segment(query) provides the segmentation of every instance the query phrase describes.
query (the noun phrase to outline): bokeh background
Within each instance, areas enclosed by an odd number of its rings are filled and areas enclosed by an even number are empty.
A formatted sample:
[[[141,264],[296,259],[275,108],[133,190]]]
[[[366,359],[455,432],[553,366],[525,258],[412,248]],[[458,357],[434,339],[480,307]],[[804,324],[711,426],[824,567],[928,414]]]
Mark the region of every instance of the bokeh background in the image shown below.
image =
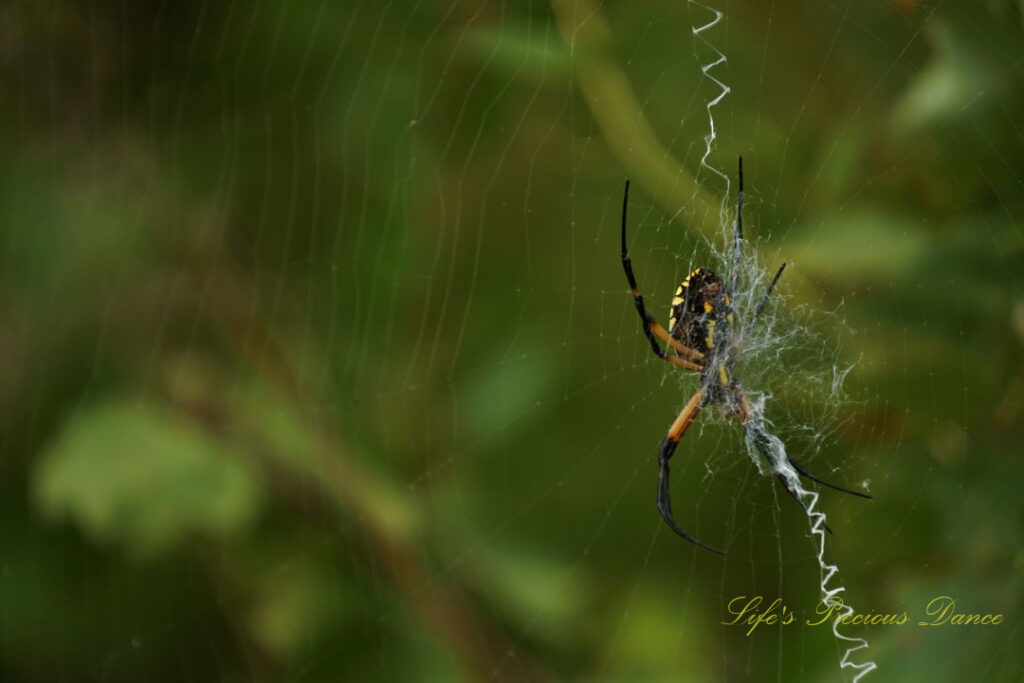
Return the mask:
[[[724,559],[685,544],[665,529],[654,508],[657,443],[695,385],[648,353],[617,259],[622,179],[634,179],[630,239],[641,286],[659,316],[688,266],[709,263],[736,186],[701,165],[709,102],[720,91],[700,70],[721,52],[728,60],[709,72],[732,89],[714,110],[717,137],[708,163],[732,179],[736,156],[745,156],[749,245],[766,270],[791,262],[769,320],[776,347],[748,364],[751,388],[771,395],[766,411],[792,451],[821,476],[874,494],[870,503],[827,490],[820,501],[834,530],[827,556],[839,564],[846,597],[860,612],[910,614],[910,624],[849,630],[868,638],[877,681],[1020,681],[1022,676],[1022,512],[1024,108],[1024,26],[1020,2],[964,0],[717,2],[724,20],[694,38],[711,14],[688,2],[324,0],[93,2],[11,0],[0,6],[0,465],[0,676],[9,681],[849,680],[838,668],[842,650],[824,627],[722,626],[734,596],[780,597],[797,615],[813,616],[819,575],[805,516],[746,456],[738,426],[710,415],[682,443],[672,471],[677,516],[685,528],[729,553]],[[925,603],[939,594],[954,597],[961,612],[1004,614],[999,627],[916,627]]]

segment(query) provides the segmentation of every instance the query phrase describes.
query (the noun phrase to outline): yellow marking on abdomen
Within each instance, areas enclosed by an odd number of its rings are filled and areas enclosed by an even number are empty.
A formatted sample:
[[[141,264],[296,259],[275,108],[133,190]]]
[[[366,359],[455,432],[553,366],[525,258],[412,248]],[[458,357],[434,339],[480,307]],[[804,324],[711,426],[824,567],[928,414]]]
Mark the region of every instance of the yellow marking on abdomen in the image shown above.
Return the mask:
[[[715,321],[713,320],[707,320],[707,329],[706,344],[709,349],[714,349],[714,344],[713,337],[714,333]]]
[[[730,380],[727,371],[724,365],[719,365],[719,375],[720,381],[723,386],[729,386]]]

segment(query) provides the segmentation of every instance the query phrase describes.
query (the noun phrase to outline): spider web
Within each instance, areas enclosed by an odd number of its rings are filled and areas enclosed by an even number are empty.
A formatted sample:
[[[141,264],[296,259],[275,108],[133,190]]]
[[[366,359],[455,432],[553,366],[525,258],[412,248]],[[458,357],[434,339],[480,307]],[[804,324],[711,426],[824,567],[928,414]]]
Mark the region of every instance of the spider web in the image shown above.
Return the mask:
[[[0,8],[3,121],[8,158],[0,163],[4,290],[5,519],[0,536],[5,611],[0,658],[16,679],[521,680],[829,680],[876,672],[894,680],[1017,680],[1020,670],[1019,518],[1022,304],[1020,281],[1023,133],[1014,116],[1024,99],[1019,7],[967,2],[665,3],[649,7],[575,0],[548,3],[296,2],[77,3],[55,0]],[[768,468],[735,419],[705,409],[672,460],[673,506],[682,528],[728,553],[724,559],[690,546],[667,530],[654,508],[658,443],[697,382],[649,353],[617,257],[622,180],[631,177],[630,250],[642,294],[663,323],[678,281],[696,265],[730,272],[737,156],[745,161],[744,240],[736,307],[748,319],[780,262],[790,265],[760,320],[746,328],[737,376],[755,403],[773,458]],[[917,627],[931,598],[949,594],[963,611],[1005,614],[999,627]],[[823,596],[847,600],[860,614],[908,613],[904,626],[811,626]],[[793,624],[729,625],[732,606],[758,596],[798,615]],[[800,485],[783,452],[826,480],[876,496],[868,502],[805,482],[799,493],[813,524],[774,476]]]

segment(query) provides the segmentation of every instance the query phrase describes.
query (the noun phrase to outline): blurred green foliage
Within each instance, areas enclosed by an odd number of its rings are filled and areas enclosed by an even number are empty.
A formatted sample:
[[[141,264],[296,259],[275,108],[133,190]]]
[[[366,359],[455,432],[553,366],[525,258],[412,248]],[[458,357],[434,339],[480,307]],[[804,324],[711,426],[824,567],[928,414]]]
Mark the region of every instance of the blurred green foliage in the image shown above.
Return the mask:
[[[54,517],[71,517],[98,541],[117,541],[144,552],[155,552],[175,546],[191,535],[225,536],[250,526],[258,511],[259,487],[222,445],[176,413],[145,405],[118,404],[94,406],[66,423],[49,453],[44,454],[36,473],[39,508]]]
[[[0,403],[4,419],[0,544],[0,676],[7,680],[838,680],[839,649],[825,628],[763,626],[751,636],[720,623],[733,596],[761,594],[812,615],[818,576],[804,517],[745,456],[737,425],[712,421],[688,435],[673,466],[677,517],[702,539],[729,549],[724,561],[667,534],[654,509],[655,446],[693,385],[652,358],[638,329],[618,260],[618,215],[623,176],[634,176],[631,246],[643,293],[662,312],[683,271],[710,258],[724,184],[699,166],[713,86],[699,71],[712,53],[690,34],[708,15],[690,3],[494,2],[13,2],[0,6],[0,316]],[[847,597],[861,612],[919,612],[932,596],[950,594],[965,611],[1004,613],[998,628],[864,628],[879,680],[1022,680],[1022,486],[1024,190],[1024,46],[1020,4],[963,0],[873,2],[728,3],[726,21],[704,35],[729,58],[716,73],[732,90],[716,111],[718,168],[746,159],[748,234],[767,267],[789,260],[774,334],[805,324],[820,347],[786,349],[751,368],[778,429],[823,477],[873,492],[872,503],[823,493]],[[830,395],[834,368],[851,367],[844,400]]]

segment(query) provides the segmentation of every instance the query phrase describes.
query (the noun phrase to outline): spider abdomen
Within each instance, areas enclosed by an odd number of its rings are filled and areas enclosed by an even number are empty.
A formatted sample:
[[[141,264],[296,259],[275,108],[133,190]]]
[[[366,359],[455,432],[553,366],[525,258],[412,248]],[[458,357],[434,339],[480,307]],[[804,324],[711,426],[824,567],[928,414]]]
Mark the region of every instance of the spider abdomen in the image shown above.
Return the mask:
[[[728,335],[731,331],[731,325],[723,327],[719,320],[725,316],[730,302],[720,278],[710,270],[697,267],[685,278],[677,289],[672,301],[669,319],[669,333],[681,343],[706,355],[711,353],[726,339],[721,335]]]

